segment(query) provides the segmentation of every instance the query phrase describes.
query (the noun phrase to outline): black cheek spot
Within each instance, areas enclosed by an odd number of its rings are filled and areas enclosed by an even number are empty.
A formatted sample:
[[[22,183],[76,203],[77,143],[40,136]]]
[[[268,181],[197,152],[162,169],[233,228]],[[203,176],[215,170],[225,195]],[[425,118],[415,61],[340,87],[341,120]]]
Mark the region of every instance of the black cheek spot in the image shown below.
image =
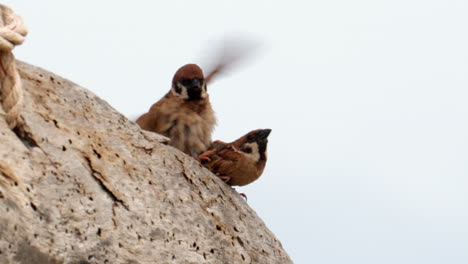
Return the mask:
[[[181,94],[182,90],[182,88],[177,84],[176,84],[174,89],[177,94]]]
[[[248,153],[252,153],[252,148],[250,147],[246,147],[242,149],[243,152]]]

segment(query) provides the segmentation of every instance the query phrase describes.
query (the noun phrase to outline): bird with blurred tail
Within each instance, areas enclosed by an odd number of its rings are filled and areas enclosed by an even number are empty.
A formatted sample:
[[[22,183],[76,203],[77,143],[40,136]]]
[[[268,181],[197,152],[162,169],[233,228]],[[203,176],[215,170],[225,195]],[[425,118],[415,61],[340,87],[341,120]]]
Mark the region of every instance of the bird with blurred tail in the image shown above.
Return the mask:
[[[223,73],[242,58],[246,56],[248,50],[252,50],[240,44],[235,48],[231,48],[222,52],[216,59],[215,67],[205,76],[201,68],[195,64],[186,64],[177,70],[172,80],[172,85],[170,91],[161,99],[150,107],[148,112],[139,117],[136,122],[142,129],[158,133],[170,138],[169,146],[170,145],[195,158],[207,149],[211,142],[212,133],[216,124],[216,118],[210,102],[207,90],[207,85],[214,79]]]
[[[191,156],[196,157],[210,145],[212,132],[216,123],[216,117],[211,105],[207,91],[207,82],[200,67],[195,64],[187,64],[178,69],[173,78],[171,90],[161,99],[152,106],[149,111],[138,118],[136,122],[143,129],[161,134],[170,138],[169,144]]]

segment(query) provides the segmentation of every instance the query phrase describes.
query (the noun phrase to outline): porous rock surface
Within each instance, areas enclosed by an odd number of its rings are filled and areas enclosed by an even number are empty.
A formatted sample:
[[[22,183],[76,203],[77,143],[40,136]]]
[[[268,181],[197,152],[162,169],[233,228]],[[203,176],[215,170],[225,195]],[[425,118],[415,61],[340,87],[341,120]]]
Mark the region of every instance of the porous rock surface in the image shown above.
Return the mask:
[[[167,145],[164,137],[142,130],[88,90],[44,70],[18,61],[18,65],[25,91],[25,106],[20,118],[20,127],[13,131],[8,128],[4,116],[0,114],[0,263],[42,264],[50,263],[292,263],[280,243],[238,193],[204,168],[194,159]]]

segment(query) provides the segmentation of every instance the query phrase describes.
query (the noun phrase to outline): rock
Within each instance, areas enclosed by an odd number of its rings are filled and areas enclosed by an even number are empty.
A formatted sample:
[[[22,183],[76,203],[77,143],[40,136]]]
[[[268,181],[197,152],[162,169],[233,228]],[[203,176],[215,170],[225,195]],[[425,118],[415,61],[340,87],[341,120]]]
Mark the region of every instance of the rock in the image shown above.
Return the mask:
[[[165,144],[167,139],[156,134],[144,131],[91,92],[71,82],[39,68],[17,61],[25,92],[25,106],[20,118],[20,127],[11,132],[2,115],[0,121],[0,263],[74,263],[78,264],[93,263],[292,263],[280,243],[238,193],[200,165],[196,160]]]

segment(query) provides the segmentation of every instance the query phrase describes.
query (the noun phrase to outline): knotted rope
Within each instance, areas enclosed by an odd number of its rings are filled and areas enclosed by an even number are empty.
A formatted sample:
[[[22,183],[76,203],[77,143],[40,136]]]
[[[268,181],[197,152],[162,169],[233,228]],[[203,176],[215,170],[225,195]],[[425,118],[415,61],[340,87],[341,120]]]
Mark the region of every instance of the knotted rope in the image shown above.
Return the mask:
[[[2,107],[6,114],[6,119],[9,126],[12,129],[16,127],[23,100],[23,92],[22,83],[16,67],[15,59],[12,53],[13,48],[17,45],[22,44],[27,34],[27,29],[23,23],[22,19],[14,13],[11,9],[4,5],[0,5],[0,65],[1,95]]]

